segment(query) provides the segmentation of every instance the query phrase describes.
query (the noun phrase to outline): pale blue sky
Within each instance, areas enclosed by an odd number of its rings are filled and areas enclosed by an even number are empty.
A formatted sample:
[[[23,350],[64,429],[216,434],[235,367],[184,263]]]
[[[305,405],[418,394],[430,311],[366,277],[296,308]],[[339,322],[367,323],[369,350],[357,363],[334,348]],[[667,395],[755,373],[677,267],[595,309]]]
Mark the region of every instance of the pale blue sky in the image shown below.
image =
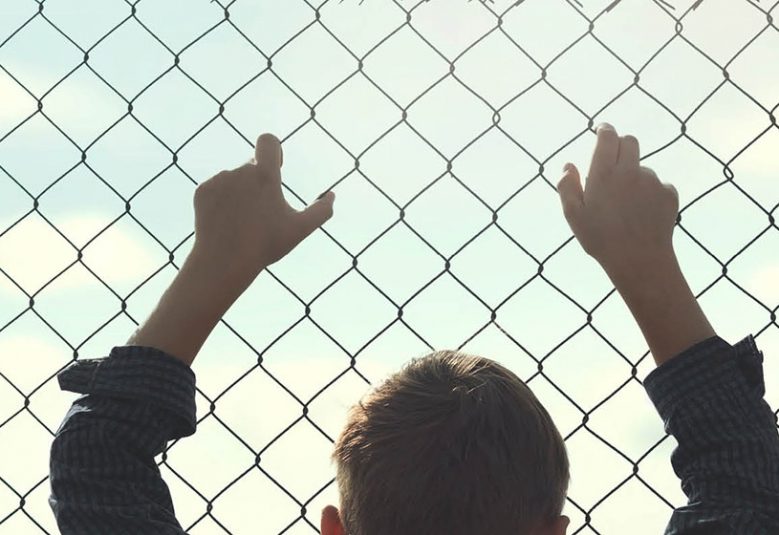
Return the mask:
[[[283,138],[285,183],[306,203],[336,183],[336,217],[297,250],[271,270],[299,299],[266,272],[224,318],[252,347],[220,324],[195,363],[199,388],[213,398],[254,365],[262,351],[265,366],[303,402],[346,369],[356,351],[359,371],[373,381],[432,348],[461,347],[500,360],[526,379],[536,372],[536,363],[500,329],[539,359],[586,323],[586,313],[612,290],[608,280],[573,241],[547,260],[570,236],[554,189],[563,163],[573,161],[585,171],[594,140],[587,123],[607,120],[640,138],[647,164],[679,189],[683,206],[683,227],[724,263],[762,232],[763,236],[728,266],[728,276],[758,300],[723,279],[700,299],[722,337],[733,343],[753,332],[765,353],[768,400],[779,406],[779,328],[767,326],[779,300],[779,230],[767,218],[779,202],[779,132],[767,113],[779,104],[779,32],[759,9],[779,15],[776,3],[708,0],[683,18],[684,32],[646,66],[648,59],[676,33],[673,17],[686,13],[694,1],[675,1],[672,15],[650,0],[626,0],[588,26],[611,1],[584,0],[581,10],[563,0],[491,3],[430,1],[413,8],[411,25],[384,39],[404,22],[415,2],[326,2],[320,9],[322,24],[352,51],[347,51],[314,20],[314,10],[303,1],[239,0],[229,7],[230,26],[218,1],[142,0],[133,19],[129,3],[118,0],[45,0],[43,14],[76,43],[70,43],[40,15],[9,40],[5,40],[39,9],[34,0],[9,0],[0,7],[0,264],[24,291],[0,273],[0,371],[28,395],[72,357],[73,350],[28,309],[28,294],[35,294],[35,310],[87,359],[124,343],[176,273],[164,248],[174,249],[178,266],[191,246],[191,196],[197,182],[249,159],[254,137],[267,130]],[[613,294],[594,313],[593,326],[625,356],[624,360],[588,327],[545,361],[546,375],[587,412],[624,383],[647,349],[624,304]],[[257,369],[217,401],[217,414],[257,451],[301,414],[301,404]],[[210,498],[252,465],[254,455],[209,417],[195,435],[172,448],[169,463]],[[214,516],[234,533],[278,533],[298,517],[300,508],[256,469],[214,502]],[[304,502],[333,476],[327,439],[304,420],[263,455],[263,466]],[[590,417],[589,428],[636,460],[663,436],[662,426],[638,382],[632,381]],[[632,466],[583,428],[568,440],[573,476],[570,497],[586,510],[632,472]],[[50,434],[25,411],[0,428],[0,439],[9,453],[0,460],[0,477],[24,493],[45,477]],[[590,514],[597,533],[622,533],[630,521],[633,533],[661,533],[671,510],[634,478]],[[338,434],[347,407],[367,389],[363,380],[351,370],[310,405],[310,415],[331,438]],[[721,275],[722,267],[681,230],[676,231],[677,249],[692,287],[699,293]],[[640,475],[676,506],[684,502],[668,458],[674,441],[667,440],[640,463]],[[581,424],[582,413],[541,376],[529,382],[566,436]],[[30,399],[30,408],[54,430],[71,399],[48,380]],[[165,469],[182,524],[189,526],[206,511],[204,502]],[[55,532],[44,481],[28,498],[25,508],[48,532]],[[79,248],[91,241],[76,264],[38,293],[42,286],[76,260],[76,251],[35,212],[6,232],[34,203],[11,177],[39,199],[39,211]],[[0,377],[0,423],[23,407],[23,396]],[[0,534],[41,533],[19,512],[0,525]],[[308,506],[308,519],[316,525],[321,505],[338,500],[332,485]],[[311,304],[311,320],[304,320],[276,343],[277,336],[302,318],[306,303],[345,272],[345,277]],[[18,506],[18,498],[0,483],[0,520]],[[581,305],[576,306],[539,277],[507,300],[544,262],[544,276]],[[192,533],[225,533],[209,519],[192,528]],[[584,515],[569,503],[573,533],[584,524]],[[725,163],[734,179],[697,202],[699,195],[725,180]],[[443,271],[448,257],[452,268],[406,305],[408,299]],[[688,120],[684,137],[680,124],[718,87],[717,93]],[[648,356],[639,364],[639,379],[653,368]],[[299,520],[287,533],[314,533]],[[88,267],[115,290],[117,297],[87,271]],[[363,69],[330,94],[331,90],[356,71],[363,56]],[[120,314],[120,299],[128,297],[127,316]],[[198,396],[201,416],[209,405]],[[46,117],[35,111],[40,97]],[[548,65],[576,40],[577,45]]]

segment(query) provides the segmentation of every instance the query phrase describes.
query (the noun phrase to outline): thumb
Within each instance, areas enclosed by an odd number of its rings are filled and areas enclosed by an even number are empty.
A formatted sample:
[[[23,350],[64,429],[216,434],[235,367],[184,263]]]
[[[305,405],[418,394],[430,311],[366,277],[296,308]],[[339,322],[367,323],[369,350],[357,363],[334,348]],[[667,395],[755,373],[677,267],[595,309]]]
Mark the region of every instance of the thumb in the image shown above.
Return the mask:
[[[584,193],[579,172],[575,165],[569,163],[564,166],[564,173],[557,187],[561,201],[564,214],[572,229],[579,218],[584,205]]]
[[[304,239],[331,218],[333,214],[333,206],[335,199],[335,195],[333,191],[328,191],[302,211],[298,215],[300,234],[300,240]]]
[[[255,145],[255,159],[259,167],[271,172],[278,172],[283,162],[283,153],[279,139],[272,134],[266,133],[259,136]]]

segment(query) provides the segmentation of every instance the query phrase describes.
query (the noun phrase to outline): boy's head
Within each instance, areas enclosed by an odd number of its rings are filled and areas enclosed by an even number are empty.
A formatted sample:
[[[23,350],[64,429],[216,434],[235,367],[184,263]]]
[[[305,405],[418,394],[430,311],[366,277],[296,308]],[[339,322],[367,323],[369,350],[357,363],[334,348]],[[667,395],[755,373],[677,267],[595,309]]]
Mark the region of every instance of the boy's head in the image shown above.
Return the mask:
[[[527,386],[514,374],[492,360],[444,350],[410,362],[351,409],[346,427],[337,441],[334,453],[341,501],[341,512],[329,507],[323,514],[323,535],[367,535],[425,534],[430,535],[470,535],[481,533],[496,535],[563,535],[569,519],[560,516],[569,482],[569,465],[564,443],[550,416]]]

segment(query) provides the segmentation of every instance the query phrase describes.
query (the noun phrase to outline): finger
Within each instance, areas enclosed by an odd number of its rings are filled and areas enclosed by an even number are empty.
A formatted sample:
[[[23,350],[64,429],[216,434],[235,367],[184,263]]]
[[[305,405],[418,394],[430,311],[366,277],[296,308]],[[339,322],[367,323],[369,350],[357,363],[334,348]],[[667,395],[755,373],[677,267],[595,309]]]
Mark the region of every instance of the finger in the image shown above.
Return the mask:
[[[575,165],[569,163],[564,166],[564,174],[557,186],[558,191],[561,201],[564,214],[572,229],[578,224],[579,218],[584,207],[584,193],[579,172]]]
[[[667,189],[670,192],[671,196],[675,203],[678,208],[680,200],[679,195],[678,191],[674,185],[669,183],[662,183],[663,187]]]
[[[300,231],[300,240],[304,239],[321,226],[332,217],[335,198],[334,192],[328,191],[298,214],[298,223]]]
[[[619,137],[613,126],[608,123],[603,123],[597,127],[597,140],[590,168],[589,176],[597,176],[608,173],[618,161],[619,153]]]
[[[650,177],[659,182],[659,178],[655,171],[651,168],[644,166],[639,166],[640,171],[646,175]]]
[[[640,147],[638,139],[631,135],[627,135],[620,138],[619,153],[619,165],[623,167],[629,167],[633,168],[639,166],[640,158]]]
[[[269,173],[273,176],[280,176],[279,170],[282,164],[283,156],[280,142],[277,137],[266,132],[258,137],[255,148],[255,159],[259,168]]]

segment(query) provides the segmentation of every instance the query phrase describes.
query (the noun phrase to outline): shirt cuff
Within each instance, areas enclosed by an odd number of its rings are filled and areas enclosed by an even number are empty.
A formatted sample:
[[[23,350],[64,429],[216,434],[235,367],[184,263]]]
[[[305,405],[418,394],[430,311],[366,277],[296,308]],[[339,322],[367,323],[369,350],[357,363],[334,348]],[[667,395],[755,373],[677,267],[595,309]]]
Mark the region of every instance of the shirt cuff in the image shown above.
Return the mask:
[[[644,386],[650,398],[663,420],[667,422],[677,408],[692,400],[701,400],[714,396],[723,388],[736,395],[749,392],[762,398],[765,393],[763,370],[763,354],[757,348],[754,338],[750,335],[733,346],[718,336],[710,338],[695,345],[651,372],[644,381]]]
[[[137,346],[113,347],[108,357],[77,361],[57,375],[60,389],[77,393],[113,397],[146,402],[166,411],[174,417],[177,434],[187,436],[194,434],[196,429],[195,374],[185,363],[156,348]]]

